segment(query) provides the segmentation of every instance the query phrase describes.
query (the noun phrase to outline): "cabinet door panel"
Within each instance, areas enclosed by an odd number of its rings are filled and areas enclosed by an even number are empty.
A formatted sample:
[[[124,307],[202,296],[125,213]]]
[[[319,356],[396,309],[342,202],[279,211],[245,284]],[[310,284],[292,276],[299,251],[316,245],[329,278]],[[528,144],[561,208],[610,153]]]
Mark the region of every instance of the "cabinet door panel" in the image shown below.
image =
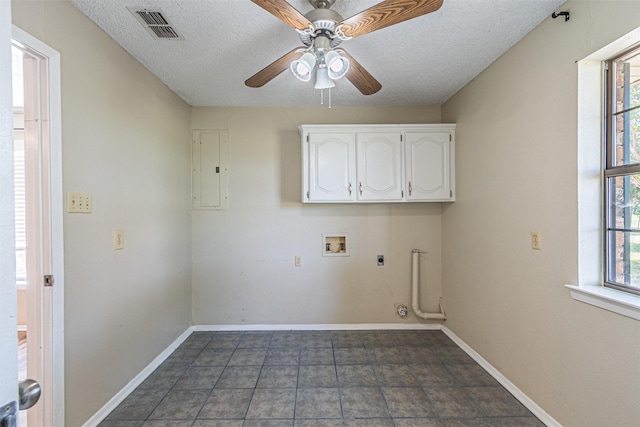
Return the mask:
[[[451,198],[450,164],[450,132],[408,133],[406,135],[406,160],[407,200],[447,200]]]
[[[308,201],[351,201],[355,199],[353,184],[355,180],[355,147],[353,133],[309,133],[309,190]]]
[[[358,187],[358,200],[366,200],[370,201],[377,200],[383,201],[392,200],[402,200],[403,182],[403,173],[402,166],[403,153],[401,137],[401,133],[357,133],[357,165]]]

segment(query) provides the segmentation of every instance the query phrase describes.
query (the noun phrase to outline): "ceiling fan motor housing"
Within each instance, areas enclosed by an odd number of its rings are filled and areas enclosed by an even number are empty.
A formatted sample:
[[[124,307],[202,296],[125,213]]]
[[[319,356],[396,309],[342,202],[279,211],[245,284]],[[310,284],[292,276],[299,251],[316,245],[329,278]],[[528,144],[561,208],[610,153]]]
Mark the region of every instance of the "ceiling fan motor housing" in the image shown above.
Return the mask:
[[[321,8],[325,9],[324,8],[328,9],[329,8],[334,4],[335,0],[308,0],[311,5],[315,8],[317,9]]]
[[[335,36],[335,30],[338,23],[344,19],[336,12],[330,9],[315,9],[305,15],[308,20],[312,22],[315,28],[314,32],[304,31],[300,32],[300,40],[307,46],[311,46],[317,38],[326,38],[331,41],[330,47],[333,48],[337,46],[342,42],[341,38]]]

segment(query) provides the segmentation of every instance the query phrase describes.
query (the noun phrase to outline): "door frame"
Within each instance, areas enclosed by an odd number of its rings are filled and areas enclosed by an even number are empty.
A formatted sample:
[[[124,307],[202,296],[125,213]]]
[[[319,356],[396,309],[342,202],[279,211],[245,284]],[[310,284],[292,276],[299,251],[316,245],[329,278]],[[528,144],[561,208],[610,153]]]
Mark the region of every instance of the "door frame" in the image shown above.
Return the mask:
[[[49,335],[51,339],[50,345],[45,347],[45,362],[43,372],[45,393],[50,397],[44,400],[44,425],[60,426],[64,425],[64,267],[63,220],[62,155],[61,75],[60,60],[60,53],[16,26],[12,24],[12,39],[37,52],[47,60],[48,72],[48,96],[49,128],[48,153],[49,187],[48,185],[50,228],[49,238],[51,255],[51,273],[54,277],[53,287],[44,289],[43,296],[46,306],[51,307],[50,311],[45,309],[44,313],[50,324]]]
[[[16,342],[15,346],[0,345],[0,406],[13,402],[17,402],[18,395],[17,354],[17,341],[16,337],[17,323],[16,308],[17,304],[15,280],[16,273],[15,258],[15,231],[14,180],[13,173],[0,173],[0,342]],[[11,2],[0,1],[0,171],[13,171],[13,123],[11,50]]]

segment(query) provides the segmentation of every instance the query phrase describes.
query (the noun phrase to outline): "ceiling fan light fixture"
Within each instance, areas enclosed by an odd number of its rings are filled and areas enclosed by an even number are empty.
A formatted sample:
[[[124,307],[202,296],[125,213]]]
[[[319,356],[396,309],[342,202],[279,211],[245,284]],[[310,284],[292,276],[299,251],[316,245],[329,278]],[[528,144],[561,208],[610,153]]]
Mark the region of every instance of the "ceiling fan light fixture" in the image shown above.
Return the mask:
[[[329,76],[329,72],[327,66],[324,64],[317,68],[316,75],[316,80],[314,88],[317,89],[328,89],[336,86],[333,80]]]
[[[291,62],[291,70],[295,77],[304,82],[310,81],[313,69],[316,64],[316,57],[312,52],[307,52],[298,59]]]
[[[348,59],[342,56],[336,51],[332,50],[325,55],[325,62],[328,68],[328,75],[330,79],[335,80],[342,78],[347,72],[349,68],[350,64]]]
[[[317,67],[315,89],[329,88],[334,86],[333,80],[338,79],[346,75],[348,80],[364,95],[376,94],[382,86],[361,64],[345,51],[341,49],[339,54],[332,53],[341,42],[437,11],[445,0],[378,0],[376,4],[346,19],[342,18],[339,13],[331,8],[336,0],[307,0],[313,7],[312,11],[304,15],[291,4],[291,0],[250,0],[298,32],[304,47],[294,49],[245,81],[247,87],[260,87],[272,80],[289,66],[296,78],[309,82],[313,69]],[[293,58],[298,58],[301,51],[307,52],[296,61],[290,62]],[[310,58],[314,53],[316,58]]]

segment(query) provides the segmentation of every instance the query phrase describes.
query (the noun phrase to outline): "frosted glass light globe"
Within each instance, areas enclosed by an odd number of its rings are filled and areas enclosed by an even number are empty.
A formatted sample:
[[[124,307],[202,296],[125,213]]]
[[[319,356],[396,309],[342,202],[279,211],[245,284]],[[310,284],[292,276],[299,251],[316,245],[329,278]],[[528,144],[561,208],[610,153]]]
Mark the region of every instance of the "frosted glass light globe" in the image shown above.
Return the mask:
[[[298,62],[296,65],[296,71],[301,75],[305,75],[310,72],[309,68],[302,62]]]
[[[334,72],[340,72],[343,68],[343,60],[341,59],[335,59],[331,64],[330,69]]]

